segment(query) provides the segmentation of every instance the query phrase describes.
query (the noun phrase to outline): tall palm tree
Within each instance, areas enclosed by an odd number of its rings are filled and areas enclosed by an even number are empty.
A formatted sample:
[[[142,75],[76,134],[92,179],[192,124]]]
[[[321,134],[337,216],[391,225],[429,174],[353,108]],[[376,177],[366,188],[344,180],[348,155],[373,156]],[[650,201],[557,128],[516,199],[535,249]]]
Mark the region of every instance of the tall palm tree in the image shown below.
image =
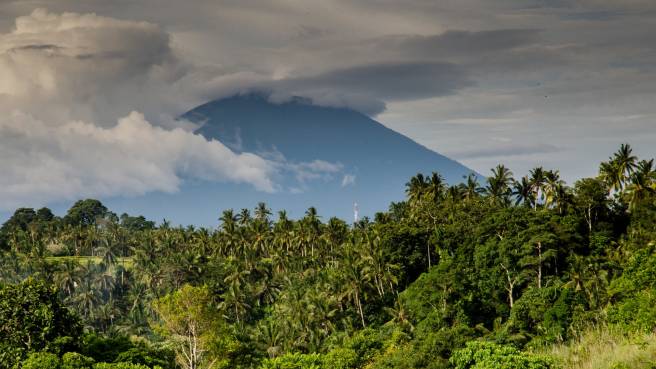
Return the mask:
[[[222,214],[219,219],[222,229],[226,230],[227,227],[230,231],[234,231],[234,228],[239,218],[235,214],[233,209],[227,209],[222,212]]]
[[[406,192],[408,199],[411,204],[416,204],[421,201],[421,200],[425,194],[428,184],[426,179],[423,174],[419,173],[412,177],[406,184]]]
[[[266,203],[262,202],[259,202],[254,212],[256,220],[266,224],[268,225],[269,223],[269,218],[272,214],[271,210],[267,207]]]
[[[463,178],[467,179],[463,185],[463,197],[468,200],[470,200],[478,197],[483,190],[479,185],[477,177],[474,173],[471,173],[467,176]]]
[[[432,172],[430,176],[425,183],[425,194],[435,203],[442,199],[447,186],[443,178],[440,174],[436,172]]]
[[[550,207],[555,204],[556,190],[560,187],[564,186],[565,183],[560,177],[559,171],[555,170],[550,170],[545,172],[544,177],[545,177],[544,188],[544,195],[545,207]]]
[[[629,203],[629,209],[633,210],[646,198],[656,193],[656,189],[654,185],[656,182],[656,175],[654,169],[654,159],[649,160],[643,160],[638,163],[629,178],[629,182],[625,189],[625,196]]]
[[[552,191],[553,202],[559,214],[563,214],[563,213],[567,206],[572,204],[574,199],[570,188],[563,183],[558,183]]]
[[[609,193],[611,193],[614,191],[621,191],[623,184],[623,177],[619,175],[619,171],[617,168],[617,163],[613,161],[607,162],[601,162],[599,172],[599,177],[605,184],[607,188]]]
[[[616,168],[618,172],[618,176],[622,178],[622,186],[626,183],[627,178],[631,175],[636,167],[637,157],[632,154],[632,149],[629,144],[621,144],[620,148],[614,155],[613,160],[616,164]]]
[[[300,221],[304,227],[305,231],[305,243],[310,245],[311,251],[311,256],[314,258],[315,247],[319,244],[319,239],[321,231],[321,222],[316,209],[317,208],[311,207],[305,212],[305,217]]]
[[[520,181],[515,181],[513,185],[513,191],[512,193],[515,198],[515,205],[522,204],[529,207],[533,207],[533,203],[535,202],[535,199],[531,183],[528,177],[524,175]]]
[[[511,186],[514,181],[512,177],[513,173],[508,168],[501,164],[500,164],[491,170],[493,174],[487,178],[487,184],[484,190],[484,192],[492,202],[505,205],[509,203],[509,197],[511,194]]]
[[[600,177],[609,186],[609,192],[615,191],[622,192],[627,182],[637,165],[637,157],[633,155],[631,146],[627,144],[622,144],[618,150],[607,162],[603,162],[600,166]]]
[[[240,226],[245,226],[249,224],[252,218],[251,217],[250,210],[243,208],[237,216],[237,220]]]
[[[100,239],[100,247],[98,247],[96,251],[96,255],[101,257],[101,263],[107,268],[111,268],[117,263],[118,259],[118,255],[120,252],[120,245],[112,240],[109,235],[106,235]]]
[[[533,204],[534,209],[536,209],[539,202],[544,202],[545,198],[545,193],[546,173],[542,167],[537,167],[529,171],[529,178],[531,185],[532,190],[534,194],[534,198],[535,200]]]
[[[59,269],[55,276],[55,282],[60,290],[63,291],[67,298],[72,295],[76,287],[80,284],[80,280],[78,270],[78,264],[74,260],[66,259],[59,265]]]

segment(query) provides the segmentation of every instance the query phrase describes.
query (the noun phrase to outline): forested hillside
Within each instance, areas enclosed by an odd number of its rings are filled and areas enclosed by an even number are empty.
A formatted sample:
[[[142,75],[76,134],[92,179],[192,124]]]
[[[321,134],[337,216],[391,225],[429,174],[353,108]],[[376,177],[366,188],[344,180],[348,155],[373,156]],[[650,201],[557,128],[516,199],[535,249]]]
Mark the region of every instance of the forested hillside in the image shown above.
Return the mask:
[[[269,369],[322,368],[404,369],[409,368],[532,368],[654,368],[656,361],[656,176],[653,160],[636,159],[628,145],[600,164],[599,177],[582,179],[568,187],[559,177],[557,170],[537,168],[520,177],[501,164],[492,170],[485,183],[478,183],[474,174],[458,185],[448,186],[438,173],[414,175],[406,185],[407,200],[389,205],[389,211],[351,224],[337,218],[325,219],[312,207],[302,219],[292,220],[282,210],[275,215],[263,202],[253,209],[217,211],[218,228],[210,229],[156,224],[139,216],[116,215],[97,200],[80,200],[61,218],[46,209],[18,209],[0,230],[0,368],[94,369],[255,368]]]

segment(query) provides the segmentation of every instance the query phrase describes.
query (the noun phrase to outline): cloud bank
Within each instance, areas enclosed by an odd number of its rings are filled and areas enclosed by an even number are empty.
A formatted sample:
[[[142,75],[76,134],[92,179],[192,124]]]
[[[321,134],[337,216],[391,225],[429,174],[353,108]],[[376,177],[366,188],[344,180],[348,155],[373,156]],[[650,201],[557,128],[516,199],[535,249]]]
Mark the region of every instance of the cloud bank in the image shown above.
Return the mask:
[[[0,120],[0,166],[4,174],[0,178],[0,203],[5,207],[13,207],[31,203],[46,203],[52,201],[90,196],[139,195],[152,191],[175,192],[180,187],[183,177],[212,181],[227,181],[250,184],[260,191],[272,192],[276,188],[271,179],[273,168],[270,163],[258,156],[248,153],[236,154],[216,140],[208,141],[201,136],[190,133],[178,128],[169,130],[154,126],[145,120],[142,114],[134,112],[119,120],[117,125],[107,128],[80,121],[72,121],[64,124],[50,125],[24,113],[16,112],[8,117]]]

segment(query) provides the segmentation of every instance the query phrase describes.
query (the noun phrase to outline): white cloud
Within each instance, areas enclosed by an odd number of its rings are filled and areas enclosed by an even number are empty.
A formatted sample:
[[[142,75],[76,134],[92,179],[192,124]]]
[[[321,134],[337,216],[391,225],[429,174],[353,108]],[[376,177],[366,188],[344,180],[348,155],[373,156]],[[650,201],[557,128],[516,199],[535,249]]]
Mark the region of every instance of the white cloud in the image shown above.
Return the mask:
[[[106,128],[79,121],[53,126],[24,113],[17,112],[0,121],[0,164],[3,174],[0,178],[0,203],[5,209],[28,203],[46,203],[52,201],[66,199],[70,200],[87,196],[139,195],[150,191],[176,192],[185,177],[213,181],[228,181],[251,184],[258,190],[270,192],[275,191],[275,184],[269,179],[275,170],[271,163],[253,154],[236,154],[216,140],[208,141],[201,136],[179,129],[168,130],[151,125],[141,113],[133,112],[118,121],[114,127]]]
[[[160,113],[170,113],[175,110],[175,86],[169,88],[185,74],[185,66],[176,59],[169,45],[169,35],[156,25],[144,22],[125,21],[89,14],[64,13],[53,14],[38,8],[29,15],[17,18],[15,28],[12,32],[0,35],[0,107],[6,110],[19,109],[27,111],[50,124],[65,122],[74,119],[81,119],[98,123],[110,123],[134,110],[145,111],[150,118],[159,118]]]
[[[12,32],[0,35],[0,110],[10,113],[0,118],[0,207],[6,209],[27,204],[40,204],[83,197],[138,195],[153,191],[176,192],[185,179],[247,183],[261,191],[272,192],[278,189],[272,178],[276,177],[281,164],[250,153],[236,154],[221,143],[192,133],[194,126],[188,122],[175,121],[174,117],[200,100],[201,93],[191,93],[191,87],[207,70],[194,70],[180,61],[171,50],[169,35],[156,25],[145,22],[124,21],[92,14],[63,13],[57,15],[38,8],[29,15],[17,18]]]
[[[289,172],[293,173],[301,188],[305,189],[307,181],[320,180],[329,181],[333,179],[333,176],[343,170],[343,165],[339,163],[334,163],[321,160],[314,160],[310,162],[291,163],[291,162],[284,163],[283,168]]]

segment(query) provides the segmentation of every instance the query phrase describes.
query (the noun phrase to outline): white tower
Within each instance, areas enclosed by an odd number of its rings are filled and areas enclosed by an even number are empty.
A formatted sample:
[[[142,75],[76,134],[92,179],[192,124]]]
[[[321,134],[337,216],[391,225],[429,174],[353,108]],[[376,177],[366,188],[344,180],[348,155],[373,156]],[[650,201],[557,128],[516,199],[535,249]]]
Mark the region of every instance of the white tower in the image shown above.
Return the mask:
[[[357,202],[355,202],[354,205],[354,223],[357,223],[359,220],[359,210]]]

